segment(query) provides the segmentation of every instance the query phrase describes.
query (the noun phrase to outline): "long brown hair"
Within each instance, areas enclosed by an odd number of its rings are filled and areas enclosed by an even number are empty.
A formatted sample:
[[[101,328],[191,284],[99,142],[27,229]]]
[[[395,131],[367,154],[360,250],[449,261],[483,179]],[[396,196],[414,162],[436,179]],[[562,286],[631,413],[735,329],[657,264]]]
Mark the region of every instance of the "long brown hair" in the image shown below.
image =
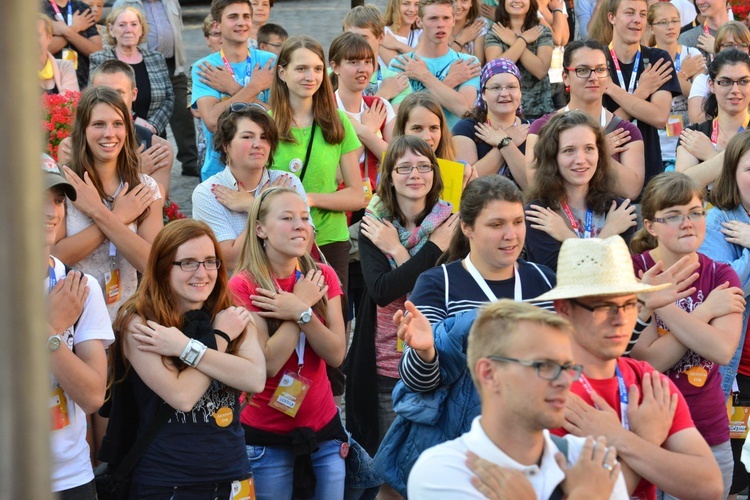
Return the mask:
[[[392,178],[394,174],[395,165],[408,151],[428,158],[433,167],[433,178],[432,185],[426,196],[424,210],[416,218],[414,222],[418,226],[432,210],[439,200],[443,187],[443,182],[435,154],[427,143],[419,137],[411,136],[399,136],[390,143],[380,167],[379,175],[380,181],[377,188],[377,193],[381,203],[404,227],[409,222],[399,207]]]
[[[704,197],[704,190],[691,178],[681,172],[666,172],[653,177],[649,182],[642,193],[641,212],[644,221],[653,221],[656,212],[671,207],[689,204],[695,195],[703,202]],[[645,226],[635,233],[630,242],[631,253],[639,254],[657,247],[659,242],[656,237],[649,233]]]
[[[135,187],[141,183],[140,174],[140,158],[137,152],[138,147],[131,115],[124,101],[118,92],[108,87],[90,87],[82,92],[77,107],[71,137],[72,154],[70,160],[70,168],[81,178],[87,173],[102,200],[110,202],[114,199],[105,192],[94,164],[94,159],[86,137],[86,130],[90,122],[94,107],[99,104],[109,105],[119,113],[124,123],[126,132],[125,141],[117,159],[117,173],[123,183],[127,182],[130,187]],[[137,218],[138,223],[149,213],[149,207]]]
[[[264,222],[275,199],[286,192],[299,196],[295,190],[288,188],[275,186],[266,190],[256,198],[248,216],[248,227],[235,273],[247,272],[259,288],[274,290],[277,284],[271,269],[271,265],[265,250],[264,240],[257,235],[258,223]],[[298,258],[298,268],[304,275],[310,270],[319,270],[318,266],[309,254],[309,252]],[[314,311],[322,318],[327,318],[328,308],[328,301],[327,296],[323,296],[321,300],[313,306]],[[269,334],[276,330],[280,322],[270,319],[266,320],[269,325]]]
[[[595,134],[598,153],[598,159],[595,172],[589,183],[586,198],[587,206],[597,214],[606,213],[610,207],[615,178],[609,159],[609,155],[605,137],[601,128],[590,116],[580,111],[574,110],[555,114],[540,131],[539,139],[534,148],[535,159],[532,166],[536,171],[533,182],[525,194],[527,200],[537,200],[544,206],[557,209],[567,197],[564,181],[560,173],[557,158],[560,147],[560,136],[562,132],[578,126],[588,127]]]
[[[134,317],[139,317],[144,323],[148,320],[154,321],[162,326],[183,328],[183,315],[179,310],[178,298],[170,285],[170,275],[175,268],[173,264],[179,247],[189,241],[206,236],[210,238],[214,246],[216,258],[221,260],[221,250],[213,232],[206,223],[192,219],[183,219],[168,224],[158,233],[152,245],[149,257],[140,285],[137,290],[120,308],[113,325],[116,340],[109,352],[109,383],[113,383],[116,355],[128,364],[124,354],[123,339],[128,334],[128,327]],[[221,266],[217,271],[217,278],[213,288],[203,307],[208,310],[213,320],[218,313],[232,306],[232,299],[227,285],[228,279],[226,267]],[[245,332],[229,343],[226,353],[236,353],[244,339]],[[180,372],[187,367],[178,357],[162,358],[166,365],[168,361]]]
[[[289,142],[298,143],[291,131],[293,119],[293,111],[290,103],[289,90],[285,82],[280,78],[279,68],[287,69],[295,51],[302,49],[307,49],[318,55],[325,69],[326,61],[322,45],[314,39],[306,35],[297,35],[288,38],[283,45],[277,60],[276,71],[271,85],[270,106],[279,131],[279,137],[282,142]],[[322,84],[313,96],[313,111],[314,121],[320,129],[326,142],[330,144],[339,144],[343,142],[345,135],[345,130],[338,112],[330,80],[324,68],[322,76]]]
[[[741,198],[736,176],[739,162],[742,157],[750,151],[750,128],[732,137],[727,145],[724,154],[723,166],[720,174],[711,191],[710,196],[712,203],[721,210],[733,210],[737,208],[741,205]]]
[[[451,130],[448,126],[446,118],[440,104],[432,95],[425,91],[410,93],[400,104],[395,120],[393,135],[394,138],[400,136],[405,135],[406,125],[412,110],[419,107],[423,107],[438,117],[440,122],[441,134],[441,139],[435,150],[435,155],[439,158],[454,161],[456,156]]]
[[[538,4],[537,0],[529,0],[529,8],[525,16],[522,30],[527,30],[540,24],[538,14]],[[498,0],[498,4],[496,8],[494,21],[507,28],[510,27],[510,16],[505,7],[505,0]]]

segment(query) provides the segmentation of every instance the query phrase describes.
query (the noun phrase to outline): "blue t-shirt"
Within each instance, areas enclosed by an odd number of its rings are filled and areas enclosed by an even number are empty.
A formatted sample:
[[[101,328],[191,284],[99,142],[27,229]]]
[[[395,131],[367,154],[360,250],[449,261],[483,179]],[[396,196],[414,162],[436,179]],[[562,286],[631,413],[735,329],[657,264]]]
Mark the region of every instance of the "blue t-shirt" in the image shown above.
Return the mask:
[[[451,65],[458,60],[463,60],[478,61],[475,56],[468,54],[458,53],[450,48],[445,55],[437,58],[432,58],[420,57],[426,64],[430,72],[434,75],[442,82],[448,74]],[[457,91],[468,86],[472,87],[479,91],[480,83],[480,79],[478,75],[453,89]],[[443,107],[449,128],[453,128],[460,118]],[[425,87],[423,83],[417,80],[409,79],[412,92],[424,91]],[[390,63],[388,70],[397,73],[404,72],[398,65],[397,57],[395,58]],[[391,101],[394,104],[399,104],[408,93],[402,93]],[[404,55],[414,58],[416,53],[412,52]]]
[[[221,101],[229,98],[229,94],[224,94],[201,82],[198,71],[202,62],[206,62],[214,66],[224,68],[224,64],[220,52],[216,52],[205,57],[196,62],[192,68],[192,96],[191,107],[197,109],[197,103],[200,98],[207,97],[215,97]],[[230,63],[235,75],[235,80],[246,85],[252,76],[252,71],[255,66],[265,67],[269,60],[275,60],[275,54],[257,49],[251,48],[250,53],[250,60],[245,62]],[[205,124],[201,119],[201,123],[207,146],[205,160],[201,170],[201,181],[225,169],[224,165],[220,162],[219,155],[213,148],[213,134],[206,128]],[[269,89],[258,94],[258,99],[267,103],[270,95]]]

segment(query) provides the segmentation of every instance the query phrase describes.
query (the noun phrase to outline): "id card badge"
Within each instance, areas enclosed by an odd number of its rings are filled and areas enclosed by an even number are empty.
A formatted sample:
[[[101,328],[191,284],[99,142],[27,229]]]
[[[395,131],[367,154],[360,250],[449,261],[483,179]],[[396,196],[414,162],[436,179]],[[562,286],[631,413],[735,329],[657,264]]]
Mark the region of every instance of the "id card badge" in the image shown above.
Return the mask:
[[[292,371],[285,371],[274,394],[269,402],[269,406],[293,418],[295,417],[302,403],[308,392],[311,385],[311,381],[297,373]]]
[[[232,491],[229,500],[254,500],[256,499],[254,483],[254,479],[251,477],[243,480],[234,481],[232,484]]]
[[[67,48],[62,49],[62,59],[65,60],[73,62],[74,69],[78,70],[78,52],[73,49]]]
[[[676,137],[680,135],[683,129],[683,119],[682,115],[677,114],[675,115],[670,115],[666,127],[666,133],[668,137]]]
[[[51,428],[53,431],[62,429],[71,424],[70,423],[67,407],[67,400],[61,387],[56,388],[51,390],[49,402],[49,406],[51,418]]]
[[[120,278],[120,274],[119,269],[113,269],[110,271],[104,273],[105,291],[105,299],[107,304],[112,304],[120,300],[121,295]]]
[[[402,339],[398,337],[397,338],[397,343],[396,348],[397,352],[401,352],[401,354],[404,350],[404,343]]]
[[[370,202],[373,196],[371,185],[369,177],[364,177],[363,180],[363,190],[365,198],[365,200],[368,204]]]

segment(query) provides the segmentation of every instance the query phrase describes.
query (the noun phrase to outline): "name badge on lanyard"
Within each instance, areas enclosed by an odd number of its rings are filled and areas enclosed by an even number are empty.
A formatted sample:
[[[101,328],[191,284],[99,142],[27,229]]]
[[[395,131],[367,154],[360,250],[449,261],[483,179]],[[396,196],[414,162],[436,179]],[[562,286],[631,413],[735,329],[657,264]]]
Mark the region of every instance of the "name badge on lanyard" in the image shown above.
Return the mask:
[[[467,270],[491,303],[498,300],[498,299],[485,280],[473,264],[468,254],[464,261]],[[520,277],[517,266],[517,263],[514,263],[514,276],[515,280],[514,287],[514,294],[513,298],[516,302],[520,302],[523,300],[522,291],[522,287]]]

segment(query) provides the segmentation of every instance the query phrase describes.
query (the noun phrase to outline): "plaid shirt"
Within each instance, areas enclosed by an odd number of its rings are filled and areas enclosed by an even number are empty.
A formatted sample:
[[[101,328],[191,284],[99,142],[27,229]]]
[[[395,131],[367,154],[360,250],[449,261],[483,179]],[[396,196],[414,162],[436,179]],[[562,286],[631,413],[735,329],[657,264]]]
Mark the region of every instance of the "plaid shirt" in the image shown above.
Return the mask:
[[[158,133],[164,132],[171,116],[175,103],[175,97],[168,69],[163,54],[142,47],[137,47],[143,57],[151,88],[151,100],[146,120],[155,127]],[[94,71],[104,61],[117,58],[114,48],[109,48],[90,55],[90,72]],[[187,102],[181,104],[186,106]]]

